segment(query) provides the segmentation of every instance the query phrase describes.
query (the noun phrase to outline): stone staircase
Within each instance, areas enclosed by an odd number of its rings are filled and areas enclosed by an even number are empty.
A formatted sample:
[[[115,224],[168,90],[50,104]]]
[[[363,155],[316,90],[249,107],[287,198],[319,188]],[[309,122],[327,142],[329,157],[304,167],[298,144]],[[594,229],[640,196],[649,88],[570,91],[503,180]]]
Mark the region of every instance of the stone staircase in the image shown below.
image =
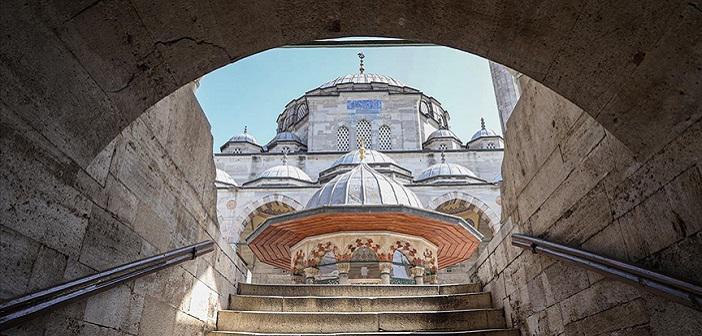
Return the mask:
[[[412,334],[435,335],[511,336],[519,336],[519,331],[512,329],[506,329],[503,311],[492,307],[490,292],[481,292],[480,284],[431,285],[267,285],[239,284],[238,294],[230,297],[229,310],[220,311],[217,320],[217,331],[211,332],[208,336],[243,335],[403,335]]]

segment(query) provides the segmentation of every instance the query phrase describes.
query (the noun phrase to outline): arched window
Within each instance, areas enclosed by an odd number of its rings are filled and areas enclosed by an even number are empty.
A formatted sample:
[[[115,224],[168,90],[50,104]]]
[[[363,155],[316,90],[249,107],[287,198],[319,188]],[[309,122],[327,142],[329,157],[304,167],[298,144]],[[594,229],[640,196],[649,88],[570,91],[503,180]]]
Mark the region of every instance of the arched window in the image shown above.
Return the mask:
[[[338,269],[336,263],[336,257],[333,251],[327,251],[320,261],[319,266],[319,278],[334,278],[338,277]]]
[[[308,112],[307,105],[303,103],[304,104],[299,105],[296,112],[297,113],[296,117],[297,120],[301,120],[307,113]]]
[[[377,254],[371,249],[367,247],[360,247],[352,253],[350,269],[348,275],[350,279],[380,279],[380,272]]]
[[[347,127],[343,126],[342,126],[338,128],[337,133],[337,147],[339,151],[345,151],[343,152],[349,151],[349,131]]]
[[[367,120],[363,119],[359,121],[358,120],[356,138],[357,144],[357,148],[361,148],[360,147],[362,141],[366,149],[372,149],[371,138],[371,123]]]
[[[389,126],[385,125],[384,125],[379,128],[379,140],[378,138],[379,146],[379,150],[384,151],[392,150],[392,141],[391,130]]]
[[[399,250],[395,250],[392,261],[392,277],[400,279],[411,279],[411,268],[412,266],[407,257]]]

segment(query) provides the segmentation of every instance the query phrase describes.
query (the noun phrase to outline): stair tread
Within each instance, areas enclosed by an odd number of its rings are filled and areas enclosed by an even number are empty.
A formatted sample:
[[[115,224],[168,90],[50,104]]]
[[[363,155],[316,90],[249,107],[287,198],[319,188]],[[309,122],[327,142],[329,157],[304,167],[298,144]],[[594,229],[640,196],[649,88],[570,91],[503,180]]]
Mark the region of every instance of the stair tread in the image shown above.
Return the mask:
[[[417,295],[408,295],[386,296],[356,296],[352,295],[348,296],[321,296],[317,295],[293,296],[271,295],[241,294],[232,294],[229,296],[234,296],[252,298],[262,298],[285,299],[362,299],[402,299],[425,298],[455,298],[480,295],[489,295],[491,292],[484,292],[475,292],[451,294],[439,294]]]
[[[312,314],[317,315],[332,315],[369,314],[405,314],[450,313],[470,312],[481,311],[491,311],[502,310],[497,308],[476,308],[474,309],[442,310],[418,311],[391,311],[369,312],[357,312],[353,311],[347,312],[336,312],[338,311],[328,312],[323,311],[317,312],[282,311],[258,311],[236,310],[220,310],[220,312],[249,313],[257,314],[296,315],[308,315]]]
[[[513,335],[518,335],[518,329],[504,328],[506,329],[494,329],[472,330],[446,331],[387,331],[365,332],[344,332],[322,333],[268,333],[252,332],[220,331],[210,332],[210,335],[216,335],[220,334],[227,335],[275,336],[317,336],[340,335],[419,335],[472,335],[489,333],[510,332],[515,334]]]

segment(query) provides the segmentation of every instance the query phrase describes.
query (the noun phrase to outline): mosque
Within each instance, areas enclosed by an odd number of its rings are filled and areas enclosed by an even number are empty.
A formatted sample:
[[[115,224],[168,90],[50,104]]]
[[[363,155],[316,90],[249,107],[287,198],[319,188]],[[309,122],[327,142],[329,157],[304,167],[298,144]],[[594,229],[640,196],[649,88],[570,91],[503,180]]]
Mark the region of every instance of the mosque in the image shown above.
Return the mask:
[[[217,211],[222,232],[248,266],[252,283],[407,284],[464,282],[479,253],[500,225],[500,193],[503,138],[482,123],[466,143],[451,131],[449,114],[438,100],[389,76],[365,73],[363,55],[359,53],[360,65],[358,73],[336,78],[309,91],[288,103],[277,118],[277,135],[265,144],[261,143],[246,129],[223,144],[214,159],[217,167]]]

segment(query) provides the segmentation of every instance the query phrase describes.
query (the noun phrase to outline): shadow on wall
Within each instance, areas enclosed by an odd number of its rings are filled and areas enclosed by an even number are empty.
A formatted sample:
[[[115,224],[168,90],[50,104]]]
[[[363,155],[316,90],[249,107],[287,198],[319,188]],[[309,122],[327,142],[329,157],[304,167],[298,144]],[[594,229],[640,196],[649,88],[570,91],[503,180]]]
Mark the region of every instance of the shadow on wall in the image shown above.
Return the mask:
[[[503,225],[479,257],[474,279],[483,282],[498,306],[504,308],[509,322],[530,334],[546,335],[567,334],[598,334],[606,330],[613,333],[626,332],[644,335],[690,335],[702,330],[702,313],[654,296],[633,287],[605,279],[600,275],[511,246],[510,233],[523,233],[566,244],[642,266],[655,271],[697,284],[702,284],[700,250],[702,243],[702,177],[700,168],[702,155],[702,122],[698,121],[648,160],[636,161],[631,151],[583,110],[533,80],[524,78],[522,95],[507,125],[505,157],[503,163]]]
[[[106,332],[122,335],[145,335],[172,334],[178,329],[197,336],[215,327],[215,312],[226,307],[229,293],[235,293],[236,283],[244,279],[246,270],[234,252],[221,238],[215,214],[214,166],[209,126],[192,92],[193,86],[187,85],[155,105],[113,140],[85,170],[73,165],[60,149],[48,143],[18,116],[3,110],[2,147],[15,149],[2,159],[2,196],[13,207],[3,210],[0,239],[3,257],[0,261],[2,271],[0,301],[141,258],[208,239],[218,242],[214,252],[197,259],[137,280],[58,310],[46,316],[11,330],[7,334],[61,334],[68,330],[94,335]]]

